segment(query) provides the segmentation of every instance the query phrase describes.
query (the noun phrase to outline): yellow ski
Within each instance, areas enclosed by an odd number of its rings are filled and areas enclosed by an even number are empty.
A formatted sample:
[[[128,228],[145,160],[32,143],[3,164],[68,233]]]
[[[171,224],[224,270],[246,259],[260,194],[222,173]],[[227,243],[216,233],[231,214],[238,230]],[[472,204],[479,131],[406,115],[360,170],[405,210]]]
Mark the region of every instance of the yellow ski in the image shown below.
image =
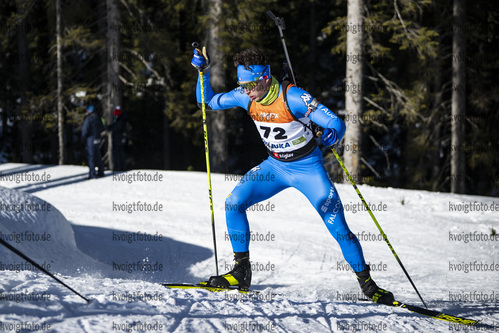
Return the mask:
[[[198,289],[207,290],[213,292],[224,292],[231,291],[235,290],[243,294],[247,294],[252,291],[248,289],[231,288],[223,287],[218,287],[208,286],[205,284],[201,283],[199,284],[161,284],[164,286],[173,289]]]

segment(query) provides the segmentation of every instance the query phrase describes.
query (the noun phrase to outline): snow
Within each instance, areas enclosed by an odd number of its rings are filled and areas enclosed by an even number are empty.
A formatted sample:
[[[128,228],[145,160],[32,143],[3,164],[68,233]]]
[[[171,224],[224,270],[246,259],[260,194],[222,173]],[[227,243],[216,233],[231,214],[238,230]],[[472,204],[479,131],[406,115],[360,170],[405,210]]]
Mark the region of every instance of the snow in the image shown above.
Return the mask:
[[[0,331],[99,332],[428,332],[473,331],[467,327],[420,316],[401,309],[356,301],[362,296],[354,275],[348,268],[336,243],[313,208],[297,190],[289,189],[250,209],[248,214],[254,237],[250,247],[253,266],[253,289],[261,291],[258,296],[248,297],[236,292],[214,293],[198,290],[176,290],[163,288],[160,283],[194,283],[214,275],[215,269],[207,179],[206,173],[150,170],[136,170],[87,181],[87,167],[14,164],[0,164],[0,237],[47,269],[71,287],[91,300],[90,304],[30,265],[5,247],[0,246]],[[428,306],[450,314],[480,319],[492,326],[485,331],[499,331],[499,237],[490,237],[492,229],[499,230],[499,198],[374,187],[359,185],[360,190]],[[397,299],[421,306],[420,300],[385,242],[379,238],[379,232],[350,184],[337,184],[350,228],[360,238],[366,259],[373,267],[373,277],[379,285],[392,291]],[[225,198],[237,183],[235,175],[212,174],[212,180],[219,272],[225,272],[233,264],[231,247],[225,229]]]

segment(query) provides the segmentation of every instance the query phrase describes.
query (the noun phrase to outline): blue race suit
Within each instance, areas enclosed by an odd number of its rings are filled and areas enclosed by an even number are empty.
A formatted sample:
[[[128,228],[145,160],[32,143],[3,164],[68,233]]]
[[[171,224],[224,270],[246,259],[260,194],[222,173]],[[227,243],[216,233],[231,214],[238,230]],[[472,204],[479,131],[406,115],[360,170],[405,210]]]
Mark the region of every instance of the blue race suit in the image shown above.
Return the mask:
[[[268,105],[261,105],[257,102],[250,103],[250,99],[241,87],[225,93],[214,93],[209,82],[210,74],[206,72],[203,76],[205,99],[208,110],[228,109],[236,106],[246,109],[253,120],[269,153],[268,158],[245,175],[226,199],[226,220],[228,232],[234,252],[245,252],[249,250],[250,232],[246,211],[251,205],[268,199],[286,188],[293,187],[305,195],[324,221],[327,228],[340,246],[344,257],[355,272],[363,271],[366,266],[361,246],[357,238],[350,230],[346,222],[340,197],[323,164],[322,154],[317,146],[313,133],[308,127],[310,120],[324,128],[334,128],[340,141],[346,130],[345,123],[326,107],[319,103],[313,103],[314,99],[304,90],[295,86],[288,86],[287,93],[288,111],[283,100],[283,86],[273,78],[274,88],[279,89],[278,97]],[[198,78],[196,94],[198,103],[201,103],[200,79]],[[311,108],[312,103],[316,108]]]

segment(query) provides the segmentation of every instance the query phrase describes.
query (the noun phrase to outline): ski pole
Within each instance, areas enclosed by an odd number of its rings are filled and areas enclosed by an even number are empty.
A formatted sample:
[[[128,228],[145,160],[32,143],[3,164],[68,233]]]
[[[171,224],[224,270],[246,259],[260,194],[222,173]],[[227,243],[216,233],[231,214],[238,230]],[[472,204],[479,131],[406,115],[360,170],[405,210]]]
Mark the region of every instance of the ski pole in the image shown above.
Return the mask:
[[[6,242],[2,239],[0,239],[0,243],[6,247],[10,250],[18,255],[22,258],[30,263],[44,273],[48,275],[61,284],[77,295],[82,298],[88,303],[91,301],[80,294],[63,282],[48,271],[28,257],[20,251],[15,248]]]
[[[296,85],[296,81],[294,75],[294,74],[289,57],[285,41],[284,36],[282,31],[285,30],[285,25],[284,18],[277,17],[269,10],[265,11],[269,17],[273,20],[278,28],[283,47],[285,54],[286,60],[290,70],[292,79],[292,83]]]
[[[427,306],[409,275],[401,261],[380,225],[376,219],[369,206],[366,202],[361,193],[345,166],[342,160],[334,147],[332,147],[332,151],[339,163],[341,167],[347,176],[347,177],[356,191],[362,202],[366,208],[384,239],[403,271],[413,287],[423,304],[427,309]]]
[[[208,134],[206,109],[205,104],[204,87],[203,72],[200,68],[199,73],[201,95],[201,103],[204,139],[205,153],[207,174],[208,178],[208,185],[210,204],[211,217],[212,233],[213,239],[215,260],[216,270],[216,275],[219,275],[218,270],[218,265],[217,250],[215,230],[215,223],[214,214],[213,199],[211,181],[210,162],[209,157]],[[200,45],[196,42],[192,42],[192,47],[196,48]],[[200,51],[197,52],[200,53]]]
[[[427,308],[427,306],[409,275],[386,235],[377,221],[374,215],[364,199],[356,185],[345,166],[342,160],[333,146],[332,150],[336,158],[353,186],[364,205],[371,216],[378,229],[404,272],[425,307]],[[278,28],[280,36],[283,46],[287,62],[291,72],[292,79],[294,84],[296,84],[295,79],[284,38],[282,31],[285,27],[284,19],[277,17],[269,10],[265,11],[269,17],[273,20]],[[320,130],[315,134],[320,137],[323,134]]]

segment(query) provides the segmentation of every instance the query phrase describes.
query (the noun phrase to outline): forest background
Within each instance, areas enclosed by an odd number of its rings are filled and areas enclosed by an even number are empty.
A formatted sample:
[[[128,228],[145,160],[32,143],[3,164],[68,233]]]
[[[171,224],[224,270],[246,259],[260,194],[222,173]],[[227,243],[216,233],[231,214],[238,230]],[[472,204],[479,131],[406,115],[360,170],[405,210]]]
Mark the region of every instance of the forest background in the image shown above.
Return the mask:
[[[441,0],[335,0],[257,0],[253,1],[213,0],[120,0],[5,0],[0,3],[0,162],[82,165],[86,163],[81,131],[86,105],[93,104],[108,124],[112,122],[112,111],[117,104],[127,113],[130,126],[126,148],[128,169],[206,170],[201,112],[195,98],[196,71],[190,64],[194,41],[206,46],[211,60],[212,85],[216,93],[237,88],[232,56],[238,51],[251,47],[260,48],[269,56],[273,75],[280,79],[285,58],[277,27],[265,12],[269,10],[285,21],[285,39],[298,84],[346,121],[348,133],[354,133],[355,140],[345,140],[338,147],[356,182],[370,185],[495,196],[499,195],[499,136],[498,125],[499,73],[498,39],[499,11],[493,1]],[[208,132],[212,172],[243,174],[267,157],[266,150],[253,123],[243,109],[208,112]],[[326,167],[335,181],[346,181],[345,177],[330,149],[322,147]],[[106,134],[102,149],[109,169],[114,169],[110,156],[111,136]],[[360,79],[351,81],[347,74],[349,65],[359,69]],[[347,105],[349,98],[358,99],[354,110]],[[355,52],[347,44],[356,42]]]

